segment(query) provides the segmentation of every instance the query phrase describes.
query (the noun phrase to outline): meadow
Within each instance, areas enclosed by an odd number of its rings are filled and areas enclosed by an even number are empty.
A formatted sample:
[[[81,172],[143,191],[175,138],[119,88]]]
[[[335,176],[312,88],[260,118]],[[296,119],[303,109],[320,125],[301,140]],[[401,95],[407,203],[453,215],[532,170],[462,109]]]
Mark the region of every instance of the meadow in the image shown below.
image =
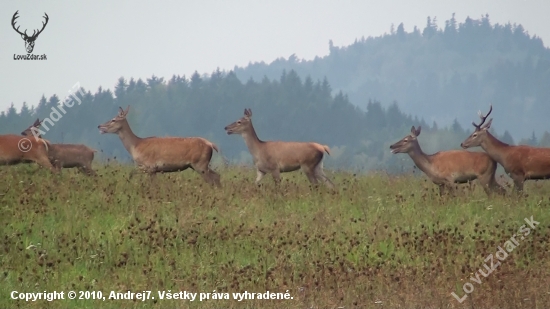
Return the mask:
[[[260,187],[254,185],[255,171],[245,167],[219,167],[223,188],[211,188],[196,174],[190,171],[160,175],[153,179],[141,174],[130,177],[131,167],[108,162],[97,166],[98,177],[87,177],[72,170],[64,170],[59,177],[33,165],[0,167],[0,308],[373,308],[550,308],[550,302],[550,235],[550,181],[526,182],[526,196],[489,197],[475,184],[460,186],[453,196],[439,196],[438,188],[421,175],[390,176],[384,173],[355,174],[343,171],[325,171],[338,187],[336,193],[324,188],[312,188],[303,173],[283,173],[280,188],[276,187],[271,177],[265,177]],[[495,254],[531,217],[540,223],[526,235],[506,258],[500,262]],[[65,300],[45,301],[11,300],[12,291],[27,293],[65,291]],[[288,293],[292,299],[272,300],[233,300],[233,293]],[[159,300],[159,292],[211,293],[207,300]],[[101,291],[106,300],[68,300],[67,291],[96,291]],[[152,291],[148,300],[108,300],[111,291],[122,293]],[[486,277],[479,274],[489,254],[493,254],[496,269]],[[463,285],[468,282],[475,288],[460,304],[451,294],[464,297]],[[226,294],[230,299],[211,299]]]

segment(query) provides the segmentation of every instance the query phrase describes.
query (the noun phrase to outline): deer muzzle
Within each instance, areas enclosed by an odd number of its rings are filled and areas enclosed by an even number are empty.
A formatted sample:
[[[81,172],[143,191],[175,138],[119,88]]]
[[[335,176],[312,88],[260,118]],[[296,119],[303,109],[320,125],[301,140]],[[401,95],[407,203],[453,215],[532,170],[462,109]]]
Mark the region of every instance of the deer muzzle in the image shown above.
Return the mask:
[[[101,125],[99,125],[98,128],[101,134],[105,134],[108,133],[106,129],[106,128]]]

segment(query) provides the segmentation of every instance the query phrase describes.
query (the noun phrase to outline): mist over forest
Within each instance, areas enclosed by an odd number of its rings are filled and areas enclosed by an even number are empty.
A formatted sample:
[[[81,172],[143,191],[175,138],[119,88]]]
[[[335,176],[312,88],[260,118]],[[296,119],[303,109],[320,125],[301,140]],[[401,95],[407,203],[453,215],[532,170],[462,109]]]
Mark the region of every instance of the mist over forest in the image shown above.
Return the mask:
[[[430,123],[436,121],[438,125],[449,126],[456,119],[463,126],[472,129],[471,122],[476,120],[477,110],[488,111],[489,105],[493,104],[494,127],[502,134],[507,129],[515,139],[533,135],[533,130],[539,137],[548,128],[546,119],[550,113],[550,50],[545,48],[541,39],[531,35],[520,24],[491,24],[489,14],[477,19],[468,18],[459,23],[453,16],[444,22],[428,16],[425,28],[406,29],[406,24],[393,25],[387,34],[377,37],[359,38],[352,45],[339,47],[328,42],[329,55],[308,61],[299,59],[294,55],[276,60],[271,63],[252,63],[243,68],[235,67],[234,71],[243,82],[251,78],[258,81],[266,76],[271,79],[278,78],[283,70],[295,70],[300,77],[311,76],[314,80],[326,77],[335,91],[343,91],[354,105],[365,108],[370,100],[378,100],[386,108],[396,101],[403,112],[423,118]]]
[[[406,154],[391,155],[388,146],[409,134],[411,126],[422,126],[420,145],[426,153],[457,148],[472,130],[471,121],[478,121],[477,110],[487,111],[493,103],[493,132],[506,143],[550,146],[550,136],[545,120],[550,113],[550,53],[539,38],[532,36],[520,25],[491,25],[488,15],[478,19],[468,19],[459,23],[452,17],[440,28],[436,19],[428,18],[426,28],[407,31],[402,23],[380,37],[361,38],[349,46],[337,47],[329,43],[330,55],[309,61],[299,60],[294,55],[268,63],[252,63],[246,67],[235,67],[231,72],[219,71],[189,76],[151,77],[144,80],[124,77],[94,91],[82,88],[81,103],[68,108],[43,137],[55,143],[82,143],[99,150],[101,159],[113,158],[128,161],[130,157],[117,136],[112,134],[100,135],[97,126],[116,116],[119,107],[131,106],[127,121],[138,136],[201,136],[217,144],[228,162],[250,164],[252,160],[241,136],[227,136],[223,128],[242,116],[244,108],[252,108],[255,128],[261,140],[314,141],[330,146],[333,155],[324,162],[327,168],[370,170],[386,169],[390,172],[408,171],[414,165]],[[52,117],[52,108],[56,108],[64,98],[51,94],[36,102],[25,102],[19,111],[13,105],[0,115],[0,134],[18,133],[26,128],[37,118]],[[214,161],[221,162],[221,156],[215,156]]]

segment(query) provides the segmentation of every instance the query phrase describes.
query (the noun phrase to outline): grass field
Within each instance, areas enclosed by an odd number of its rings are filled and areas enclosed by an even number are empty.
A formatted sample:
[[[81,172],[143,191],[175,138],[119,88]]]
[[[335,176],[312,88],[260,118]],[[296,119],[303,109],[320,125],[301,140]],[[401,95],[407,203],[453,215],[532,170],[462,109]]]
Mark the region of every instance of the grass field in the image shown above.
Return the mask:
[[[255,171],[244,168],[219,169],[223,187],[217,190],[208,186],[193,172],[159,175],[153,180],[144,174],[129,178],[131,167],[110,164],[98,168],[98,177],[88,177],[66,169],[60,177],[31,165],[0,167],[0,308],[352,308],[550,308],[550,195],[550,182],[526,182],[527,197],[489,197],[476,185],[461,187],[453,197],[439,197],[437,188],[423,177],[376,174],[360,175],[327,171],[339,189],[334,193],[322,188],[311,188],[302,173],[283,174],[282,186],[277,189],[269,176],[260,188],[254,185]],[[495,265],[499,261],[494,254],[532,217],[540,224],[521,240],[493,272],[484,277],[479,272],[489,254],[493,254]],[[23,293],[63,291],[65,300],[45,301],[11,300],[12,291]],[[159,299],[159,292],[177,292],[210,293],[209,299],[192,301]],[[284,293],[293,299],[271,300],[233,300],[233,293]],[[151,292],[148,300],[108,300],[111,292]],[[68,300],[67,291],[77,291],[77,297],[98,298],[98,290],[106,300]],[[464,297],[463,285],[468,282],[475,288],[461,304],[451,294]]]

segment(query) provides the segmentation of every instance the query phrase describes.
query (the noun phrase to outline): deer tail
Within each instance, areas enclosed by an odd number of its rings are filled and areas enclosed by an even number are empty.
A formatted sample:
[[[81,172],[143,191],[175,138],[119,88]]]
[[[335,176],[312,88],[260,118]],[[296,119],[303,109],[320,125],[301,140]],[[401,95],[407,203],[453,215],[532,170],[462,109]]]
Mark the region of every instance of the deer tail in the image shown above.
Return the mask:
[[[324,152],[326,152],[329,156],[330,154],[330,149],[327,145],[323,145],[316,143],[312,143],[317,150],[323,153]]]

